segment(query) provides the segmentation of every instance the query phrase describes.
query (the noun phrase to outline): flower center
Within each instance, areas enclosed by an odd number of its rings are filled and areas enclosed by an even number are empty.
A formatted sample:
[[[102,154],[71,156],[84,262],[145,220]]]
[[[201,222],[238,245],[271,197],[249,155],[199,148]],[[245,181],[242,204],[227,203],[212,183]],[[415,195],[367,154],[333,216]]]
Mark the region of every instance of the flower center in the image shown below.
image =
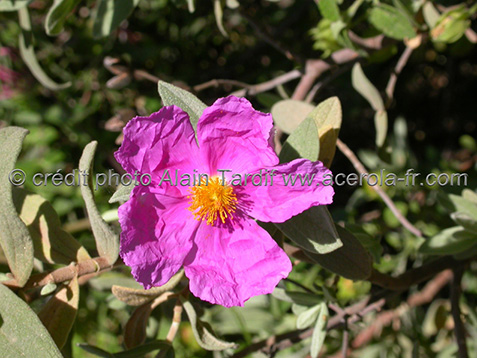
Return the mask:
[[[201,184],[189,188],[192,195],[188,196],[191,198],[189,210],[192,212],[197,220],[206,220],[207,224],[214,225],[219,218],[223,224],[227,218],[233,219],[232,213],[235,212],[237,201],[236,195],[233,192],[233,187],[226,185],[222,185],[222,180],[217,177],[213,178],[209,178],[208,183],[202,178]]]

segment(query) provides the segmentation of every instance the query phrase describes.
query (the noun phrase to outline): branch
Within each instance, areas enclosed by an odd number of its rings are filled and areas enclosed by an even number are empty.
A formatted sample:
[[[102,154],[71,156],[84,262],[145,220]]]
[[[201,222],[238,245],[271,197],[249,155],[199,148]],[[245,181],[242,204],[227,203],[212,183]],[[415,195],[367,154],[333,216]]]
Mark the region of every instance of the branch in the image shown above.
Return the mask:
[[[364,345],[368,342],[381,331],[383,327],[388,326],[391,322],[400,317],[411,308],[423,305],[433,300],[434,296],[452,279],[452,273],[449,269],[438,274],[433,280],[429,281],[421,291],[410,296],[405,303],[403,303],[395,309],[382,312],[378,314],[371,325],[359,333],[357,337],[353,340],[352,345],[353,348],[358,348]]]
[[[102,257],[98,257],[60,268],[51,272],[43,273],[32,275],[25,285],[22,288],[15,279],[0,282],[13,290],[36,288],[44,286],[50,283],[54,283],[56,284],[72,280],[75,276],[79,277],[108,270],[116,266],[124,264],[119,260],[113,265],[109,264],[106,258]]]
[[[166,337],[166,341],[172,343],[178,331],[181,322],[181,318],[183,309],[180,299],[178,299],[174,307],[173,312],[172,324],[171,325],[168,333]]]
[[[391,198],[389,197],[379,185],[372,186],[372,187],[385,203],[393,213],[400,223],[413,234],[418,237],[422,237],[421,231],[414,226],[406,219],[395,205]],[[368,171],[349,147],[338,138],[336,145],[340,150],[350,161],[353,165],[356,170],[361,174],[367,174]]]
[[[453,270],[453,278],[451,284],[451,310],[454,322],[455,335],[458,347],[458,358],[469,358],[466,342],[466,332],[465,327],[462,321],[460,307],[461,286],[461,282],[464,271],[464,267],[460,267]]]
[[[400,57],[391,75],[385,90],[387,97],[387,107],[389,107],[392,102],[395,86],[399,75],[407,63],[414,49],[406,45],[406,48]]]
[[[295,69],[289,72],[279,76],[273,79],[259,84],[253,85],[248,85],[248,87],[244,89],[239,90],[232,93],[232,95],[236,96],[241,97],[248,95],[253,95],[267,91],[288,82],[301,77],[303,75],[301,71]]]

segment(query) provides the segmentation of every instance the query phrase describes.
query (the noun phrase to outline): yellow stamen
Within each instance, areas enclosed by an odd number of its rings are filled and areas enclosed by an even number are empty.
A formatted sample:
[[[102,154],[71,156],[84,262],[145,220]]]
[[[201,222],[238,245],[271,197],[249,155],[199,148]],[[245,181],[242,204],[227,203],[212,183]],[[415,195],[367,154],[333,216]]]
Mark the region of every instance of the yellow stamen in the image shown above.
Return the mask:
[[[188,197],[191,198],[189,210],[192,212],[197,220],[206,220],[207,224],[214,225],[219,218],[223,224],[227,218],[233,219],[233,214],[236,208],[237,200],[232,187],[226,184],[222,185],[223,184],[221,179],[217,177],[214,178],[209,178],[208,183],[203,179],[200,185],[189,188],[192,195]]]

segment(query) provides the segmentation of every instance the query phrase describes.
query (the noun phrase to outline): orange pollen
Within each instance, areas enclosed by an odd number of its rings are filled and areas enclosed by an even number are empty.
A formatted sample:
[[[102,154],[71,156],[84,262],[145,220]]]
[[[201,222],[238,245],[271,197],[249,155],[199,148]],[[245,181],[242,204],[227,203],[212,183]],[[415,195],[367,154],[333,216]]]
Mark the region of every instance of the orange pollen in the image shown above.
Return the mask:
[[[189,196],[191,205],[189,209],[194,215],[197,220],[206,220],[207,224],[214,225],[219,218],[223,224],[227,218],[233,219],[233,213],[235,212],[237,203],[237,198],[233,191],[233,188],[227,184],[223,185],[222,180],[217,177],[213,178],[209,178],[208,183],[202,178],[201,184],[189,188],[192,195]]]

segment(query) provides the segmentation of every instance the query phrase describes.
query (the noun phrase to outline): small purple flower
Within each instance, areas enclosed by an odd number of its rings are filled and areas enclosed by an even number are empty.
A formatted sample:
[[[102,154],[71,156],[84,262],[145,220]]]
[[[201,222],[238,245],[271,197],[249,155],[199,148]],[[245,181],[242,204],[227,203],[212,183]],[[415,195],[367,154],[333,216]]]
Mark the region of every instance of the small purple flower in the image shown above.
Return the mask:
[[[331,186],[317,185],[329,171],[319,162],[300,159],[281,165],[269,141],[273,123],[271,115],[254,110],[246,99],[230,96],[218,100],[204,111],[197,125],[197,139],[187,114],[176,106],[165,107],[147,117],[134,117],[124,129],[124,142],[114,156],[128,173],[150,174],[152,180],[149,186],[139,185],[134,188],[130,200],[119,208],[119,218],[122,229],[120,254],[126,264],[132,267],[132,276],[146,288],[163,285],[183,266],[193,294],[203,300],[228,307],[239,306],[253,296],[270,293],[282,278],[286,278],[291,270],[291,262],[285,253],[270,236],[254,219],[264,222],[283,222],[312,206],[330,204],[334,193]],[[315,173],[315,185],[285,185],[281,175]],[[209,179],[202,178],[192,185],[177,184],[176,172],[180,177],[207,174]],[[233,183],[234,174],[251,174],[246,182],[239,185]],[[273,172],[274,182],[270,185],[271,174],[257,186],[261,173]],[[257,174],[253,184],[250,179],[252,174]],[[168,172],[172,181],[165,180]]]

